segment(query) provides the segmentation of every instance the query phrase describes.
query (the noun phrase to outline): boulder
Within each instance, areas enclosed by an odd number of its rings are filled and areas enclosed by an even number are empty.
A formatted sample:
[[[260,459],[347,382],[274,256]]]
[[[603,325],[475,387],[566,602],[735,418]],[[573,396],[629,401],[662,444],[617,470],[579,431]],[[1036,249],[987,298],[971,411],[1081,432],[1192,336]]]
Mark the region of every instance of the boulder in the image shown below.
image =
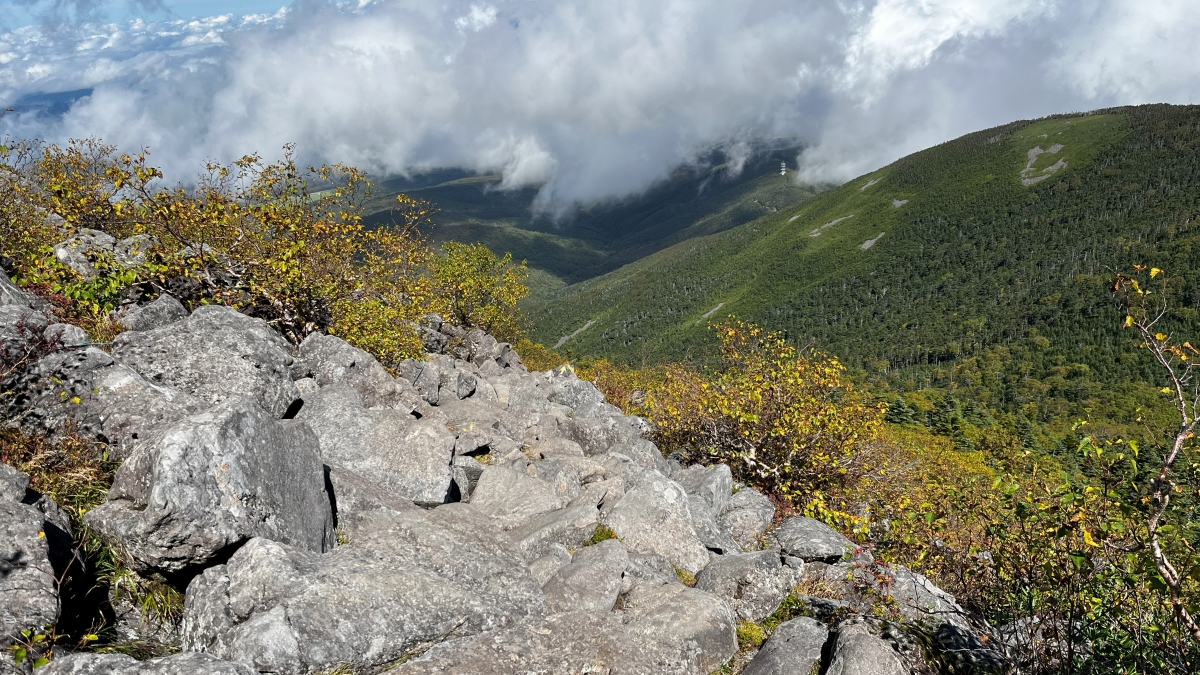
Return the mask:
[[[628,486],[620,500],[604,518],[603,522],[617,534],[631,551],[660,554],[677,566],[693,574],[700,571],[709,561],[708,551],[695,533],[687,495],[679,485],[657,471],[648,469],[642,471],[639,477]]]
[[[727,533],[721,530],[709,509],[708,503],[701,497],[696,495],[689,495],[689,504],[694,528],[703,545],[709,550],[719,554],[741,553],[743,549],[740,544]]]
[[[93,263],[98,261],[98,257],[107,254],[111,258],[116,240],[110,235],[102,231],[86,228],[80,228],[74,236],[54,246],[53,250],[58,261],[78,274],[85,280],[92,280],[98,273]]]
[[[727,600],[742,621],[759,622],[775,612],[798,580],[790,568],[782,566],[778,555],[774,550],[718,556],[696,576],[696,588],[709,592]]]
[[[708,675],[712,670],[697,667],[695,655],[675,646],[654,640],[643,640],[621,622],[615,614],[601,614],[585,611],[573,611],[524,621],[511,628],[462,639],[453,639],[434,646],[422,656],[406,662],[390,672],[396,675],[439,675],[454,674],[489,675],[569,674],[602,673],[609,675],[660,675],[664,673],[687,675]],[[705,663],[714,659],[704,658]]]
[[[886,641],[872,634],[864,623],[854,620],[841,623],[838,628],[836,641],[829,667],[825,670],[826,675],[908,675],[909,671],[904,665],[897,653]]]
[[[523,524],[513,529],[509,533],[517,543],[518,550],[529,560],[545,555],[558,547],[575,548],[581,546],[592,537],[599,522],[599,512],[593,504],[578,504],[531,517]]]
[[[716,464],[709,467],[694,465],[672,474],[671,478],[680,484],[688,494],[700,498],[707,506],[709,511],[714,515],[723,513],[726,509],[732,495],[732,476],[730,468],[723,464]]]
[[[38,675],[258,675],[256,671],[245,664],[224,661],[207,654],[191,652],[187,652],[140,662],[129,656],[121,654],[102,654],[80,653],[61,656],[37,671]]]
[[[138,444],[152,438],[171,424],[204,408],[205,404],[190,395],[171,387],[149,381],[132,368],[115,360],[111,355],[94,347],[62,351],[45,356],[9,385],[14,394],[7,404],[8,414],[30,433],[55,435],[72,422],[75,432],[104,441],[112,458],[122,460],[131,455]]]
[[[526,620],[508,629],[445,642],[395,669],[396,675],[428,675],[450,673],[470,673],[474,675],[526,675],[530,673],[606,673],[610,675],[658,675],[665,673],[685,675],[708,675],[737,651],[733,614],[715,597],[677,585],[660,587],[668,592],[646,594],[647,606],[622,615],[579,610]]]
[[[746,487],[731,496],[725,510],[717,516],[718,525],[745,549],[750,550],[761,548],[760,539],[774,518],[775,510],[770,500],[760,492],[752,488]]]
[[[45,301],[15,285],[4,272],[0,269],[0,307],[7,306],[19,306],[34,309],[45,309],[47,305]]]
[[[397,497],[377,484],[335,464],[325,464],[327,487],[331,492],[334,524],[342,534],[353,539],[361,531],[382,519],[418,507],[410,501]]]
[[[701,673],[712,673],[737,652],[736,617],[726,602],[711,594],[679,584],[636,583],[625,596],[623,619],[635,642],[669,644],[672,653]]]
[[[332,515],[317,438],[304,422],[276,420],[248,398],[230,400],[210,410],[181,420],[151,442],[142,445],[119,467],[107,503],[86,513],[87,522],[111,542],[117,543],[129,556],[131,566],[138,572],[152,571],[168,575],[187,573],[218,560],[251,537],[262,536],[317,552],[330,549],[334,543]]]
[[[932,628],[948,623],[963,631],[970,632],[970,627],[965,610],[958,604],[953,596],[934,585],[929,579],[902,566],[898,566],[892,569],[892,576],[879,591],[883,594],[889,596],[895,601],[895,607],[908,622],[923,624]]]
[[[24,500],[30,484],[29,476],[6,464],[0,462],[0,502],[20,502]]]
[[[801,617],[781,624],[775,629],[747,667],[742,671],[742,675],[807,675],[815,670],[822,660],[822,651],[829,635],[829,631],[824,625],[809,617]]]
[[[629,563],[624,573],[623,592],[628,592],[636,582],[641,581],[656,584],[682,584],[674,566],[665,557],[655,554],[628,553]]]
[[[393,378],[373,356],[362,350],[354,347],[337,337],[314,332],[302,342],[299,349],[300,358],[291,370],[294,378],[312,377],[320,387],[332,385],[345,385],[357,390],[364,406],[368,408],[383,407],[410,413],[418,404],[418,394],[407,381]]]
[[[528,473],[508,466],[493,465],[485,467],[471,496],[471,504],[482,512],[492,516],[504,529],[512,529],[528,522],[535,516],[563,508],[571,500],[555,492],[554,486]]]
[[[806,561],[836,562],[846,555],[852,553],[857,549],[857,545],[825,524],[811,518],[796,516],[789,519],[773,532],[783,553]]]
[[[310,426],[319,440],[322,460],[342,467],[379,486],[394,496],[427,506],[445,503],[450,492],[452,476],[451,462],[455,438],[444,425],[432,419],[415,420],[407,413],[389,409],[364,410],[359,391],[345,384],[325,386],[314,396],[307,400],[296,417]]]
[[[131,307],[117,322],[128,331],[146,331],[163,327],[187,317],[189,312],[178,300],[169,294],[163,293],[156,299],[148,304]]]
[[[347,667],[356,672],[376,672],[424,643],[500,629],[544,612],[543,594],[509,539],[486,517],[468,504],[450,504],[430,510],[415,509],[398,514],[348,544],[322,556],[264,539],[252,539],[223,565],[206,569],[188,588],[182,632],[182,648],[250,664],[261,672],[297,675]]]
[[[211,305],[199,307],[186,319],[149,331],[128,331],[116,337],[111,355],[151,381],[181,390],[213,406],[234,397],[249,396],[273,416],[282,418],[300,397],[289,373],[294,362],[290,345],[263,320],[246,316],[228,307]]]
[[[572,563],[572,555],[566,547],[560,544],[551,544],[545,554],[533,560],[528,566],[530,573],[542,588],[563,567]]]
[[[552,613],[579,610],[605,613],[612,610],[621,589],[622,574],[630,562],[625,548],[618,540],[608,539],[597,544],[579,549],[570,563],[560,568],[542,587],[545,594],[547,610]]]
[[[53,345],[58,348],[70,348],[90,345],[90,339],[86,332],[80,327],[64,323],[57,323],[48,325],[42,335],[48,345]]]
[[[40,631],[58,618],[58,572],[52,563],[51,546],[55,539],[49,536],[46,515],[33,506],[6,500],[0,502],[0,649],[13,644],[24,630]]]

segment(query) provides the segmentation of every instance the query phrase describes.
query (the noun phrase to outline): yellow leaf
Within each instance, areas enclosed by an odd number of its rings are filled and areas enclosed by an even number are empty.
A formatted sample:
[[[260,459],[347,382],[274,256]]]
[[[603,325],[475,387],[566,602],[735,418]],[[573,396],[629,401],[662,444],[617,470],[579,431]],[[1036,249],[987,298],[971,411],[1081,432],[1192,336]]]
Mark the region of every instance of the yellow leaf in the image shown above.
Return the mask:
[[[1134,320],[1132,316],[1127,316],[1124,323],[1124,327],[1128,328],[1132,326],[1134,322]]]
[[[1154,267],[1152,267],[1150,273],[1151,278],[1153,278],[1162,273],[1162,270],[1158,268]]]
[[[1083,536],[1085,544],[1092,547],[1098,547],[1099,545],[1094,539],[1091,534],[1090,531],[1085,529],[1083,532]]]
[[[1158,341],[1163,341],[1167,340],[1167,335],[1163,333],[1158,333],[1153,337]]]
[[[1161,390],[1162,393],[1169,394],[1171,393],[1171,389],[1168,387],[1163,387]]]

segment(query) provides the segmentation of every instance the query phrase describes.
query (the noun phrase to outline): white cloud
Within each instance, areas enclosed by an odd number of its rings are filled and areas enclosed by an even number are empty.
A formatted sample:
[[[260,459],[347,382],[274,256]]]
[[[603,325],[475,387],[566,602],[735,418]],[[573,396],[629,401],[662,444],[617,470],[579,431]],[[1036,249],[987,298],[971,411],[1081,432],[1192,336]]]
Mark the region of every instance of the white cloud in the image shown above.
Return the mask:
[[[291,140],[311,159],[351,162],[381,173],[444,165],[504,174],[506,187],[545,183],[539,202],[551,209],[637,191],[715,145],[743,151],[748,138],[783,136],[810,142],[800,174],[808,179],[847,179],[926,145],[1013,119],[1128,102],[1200,102],[1199,7],[1193,0],[654,0],[467,1],[379,0],[333,5],[306,1],[276,15],[78,26],[68,33],[24,28],[0,36],[0,102],[29,93],[96,88],[58,122],[9,115],[3,122],[12,132],[47,136],[98,135],[126,147],[148,146],[173,175],[187,175],[205,158],[229,159],[252,151],[270,154]]]

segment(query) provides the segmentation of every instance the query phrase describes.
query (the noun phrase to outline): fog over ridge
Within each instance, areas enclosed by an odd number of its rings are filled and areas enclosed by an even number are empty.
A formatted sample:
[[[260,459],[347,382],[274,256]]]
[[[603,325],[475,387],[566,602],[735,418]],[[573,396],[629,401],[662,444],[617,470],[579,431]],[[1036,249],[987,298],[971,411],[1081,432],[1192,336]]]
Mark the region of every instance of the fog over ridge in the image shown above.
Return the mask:
[[[228,160],[255,150],[271,158],[285,142],[296,141],[306,160],[354,163],[380,174],[449,166],[503,174],[505,186],[543,185],[538,203],[560,213],[579,203],[635,193],[701,153],[721,145],[736,154],[757,138],[793,138],[811,145],[799,159],[801,180],[845,180],[917,150],[979,128],[1051,113],[1148,102],[1200,103],[1200,3],[1182,0],[673,0],[545,1],[531,0],[379,0],[341,5],[302,0],[280,13],[184,20],[153,18],[118,23],[82,22],[19,28],[0,34],[0,103],[7,105],[36,93],[90,90],[59,116],[24,108],[0,121],[0,133],[53,139],[95,135],[124,148],[151,147],[154,161],[179,179],[192,174],[205,158]]]

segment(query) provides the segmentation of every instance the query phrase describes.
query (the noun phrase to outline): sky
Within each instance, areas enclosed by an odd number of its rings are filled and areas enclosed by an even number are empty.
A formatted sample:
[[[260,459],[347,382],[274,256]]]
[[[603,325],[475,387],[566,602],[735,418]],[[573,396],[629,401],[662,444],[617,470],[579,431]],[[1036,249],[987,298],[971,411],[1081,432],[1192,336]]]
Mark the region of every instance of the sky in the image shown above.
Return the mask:
[[[933,144],[991,126],[1058,113],[1153,102],[1200,103],[1200,6],[1196,0],[523,0],[380,0],[320,1],[0,0],[0,106],[18,108],[0,120],[0,135],[51,140],[95,136],[125,149],[150,148],[154,162],[183,182],[209,159],[228,161],[253,151],[274,159],[290,141],[306,161],[348,162],[379,174],[401,174],[442,166],[503,175],[505,187],[540,186],[538,206],[558,214],[606,198],[636,194],[677,168],[722,147],[736,159],[763,140],[804,144],[797,158],[797,180],[842,182]]]

